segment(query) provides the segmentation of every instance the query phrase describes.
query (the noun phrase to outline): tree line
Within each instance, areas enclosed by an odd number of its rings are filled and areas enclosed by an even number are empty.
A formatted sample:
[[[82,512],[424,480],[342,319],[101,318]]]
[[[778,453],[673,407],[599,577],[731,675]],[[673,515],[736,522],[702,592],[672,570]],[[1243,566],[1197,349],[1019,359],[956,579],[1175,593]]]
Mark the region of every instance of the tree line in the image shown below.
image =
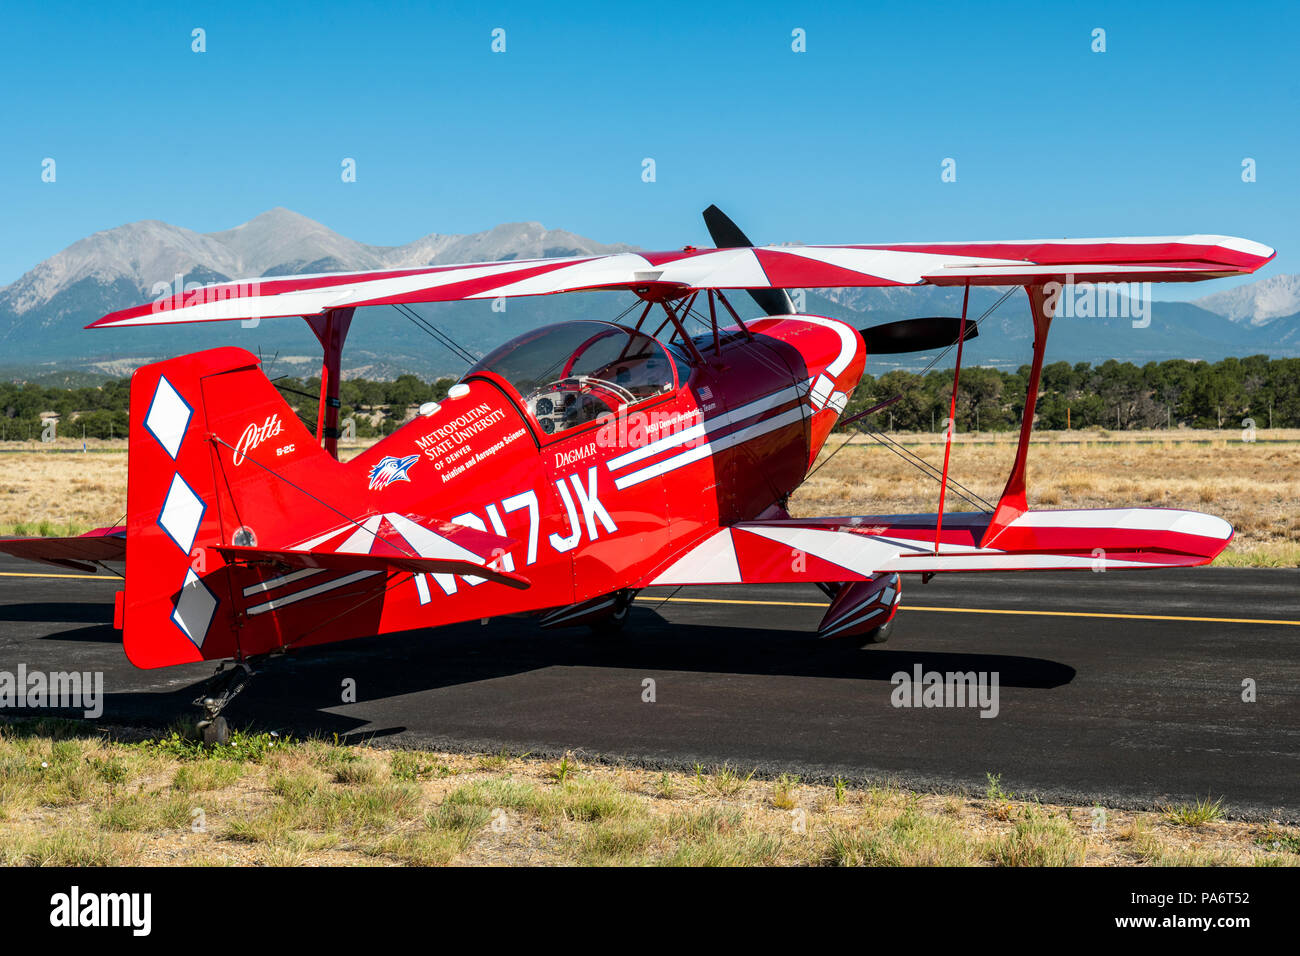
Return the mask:
[[[1110,360],[1100,364],[1057,362],[1044,366],[1036,412],[1038,429],[1101,428],[1122,430],[1170,427],[1243,428],[1247,419],[1257,428],[1300,427],[1300,358],[1273,359],[1260,355],[1209,363],[1174,360],[1138,365]],[[60,437],[122,438],[128,430],[129,379],[116,379],[95,386],[63,387],[0,381],[0,440],[38,440],[54,420]],[[901,399],[864,420],[870,427],[903,431],[941,431],[949,410],[953,376],[952,369],[921,374],[900,370],[863,378],[843,418],[900,395]],[[430,383],[407,373],[390,382],[348,378],[340,385],[341,417],[356,438],[371,438],[391,433],[407,419],[410,407],[444,398],[454,379],[444,377]],[[1014,372],[982,367],[962,369],[954,426],[959,431],[1004,431],[1019,427],[1030,369],[1026,364]],[[274,384],[308,427],[315,427],[319,378],[275,378]]]
[[[1243,428],[1247,419],[1257,428],[1300,427],[1300,358],[1273,359],[1260,355],[1211,363],[1173,360],[1138,365],[1110,360],[1100,364],[1058,362],[1044,365],[1036,408],[1037,429],[1100,428],[1120,430],[1174,427],[1209,428]],[[864,376],[843,418],[898,396],[902,398],[861,422],[873,428],[906,431],[941,431],[950,409],[954,371],[945,369],[922,374],[895,370],[879,376]],[[978,366],[962,369],[953,424],[958,431],[1001,431],[1018,429],[1024,409],[1030,369],[1027,364],[1012,372]]]
[[[66,438],[121,438],[127,435],[129,416],[129,378],[110,380],[96,386],[63,387],[28,383],[0,382],[0,440],[36,440],[50,433],[49,421],[55,422],[54,435]],[[389,382],[347,378],[340,384],[341,421],[350,421],[349,430],[358,438],[372,438],[393,432],[407,417],[408,409],[428,401],[441,401],[455,380],[449,377],[428,383],[409,373]],[[315,430],[320,378],[278,377],[272,381],[303,422]]]

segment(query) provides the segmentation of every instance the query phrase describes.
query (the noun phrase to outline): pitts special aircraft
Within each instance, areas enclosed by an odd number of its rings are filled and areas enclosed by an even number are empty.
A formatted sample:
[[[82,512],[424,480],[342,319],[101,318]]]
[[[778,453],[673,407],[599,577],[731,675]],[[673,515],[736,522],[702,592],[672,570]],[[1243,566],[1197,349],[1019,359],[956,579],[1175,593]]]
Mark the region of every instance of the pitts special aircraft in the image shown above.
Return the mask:
[[[226,661],[201,699],[209,740],[227,734],[221,711],[264,655],[355,638],[510,614],[536,613],[544,626],[616,627],[639,588],[800,581],[820,586],[830,598],[818,635],[863,644],[885,639],[900,601],[900,574],[965,571],[1154,568],[1205,564],[1227,547],[1233,528],[1218,516],[1164,509],[1030,511],[1026,497],[1026,462],[1045,347],[1061,283],[1192,281],[1252,273],[1273,258],[1274,250],[1247,240],[1216,236],[756,248],[723,213],[711,206],[705,219],[718,248],[270,278],[218,284],[107,315],[88,328],[294,316],[305,317],[324,350],[316,433],[310,433],[246,349],[221,347],[142,366],[132,377],[126,524],[77,537],[0,540],[7,553],[86,570],[125,560],[125,588],[116,594],[115,617],[129,660],[143,669],[207,660]],[[859,383],[867,353],[957,348],[954,402],[964,344],[978,329],[966,314],[971,286],[1024,287],[1032,310],[1033,358],[1016,454],[1001,498],[990,510],[944,513],[948,458],[945,453],[936,514],[793,518],[785,511]],[[445,397],[346,464],[337,460],[341,350],[357,307],[598,290],[631,290],[645,303],[634,325],[576,320],[529,331],[477,361]],[[789,288],[915,286],[964,287],[961,318],[922,318],[859,330],[835,318],[795,313]],[[767,315],[744,322],[724,293],[744,289]],[[704,334],[690,334],[687,319],[703,322]]]

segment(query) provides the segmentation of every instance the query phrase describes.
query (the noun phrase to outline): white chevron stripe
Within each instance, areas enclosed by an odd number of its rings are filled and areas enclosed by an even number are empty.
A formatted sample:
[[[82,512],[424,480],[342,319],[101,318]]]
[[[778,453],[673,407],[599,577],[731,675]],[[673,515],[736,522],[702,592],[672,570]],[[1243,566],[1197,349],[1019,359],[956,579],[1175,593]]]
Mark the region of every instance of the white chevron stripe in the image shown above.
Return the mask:
[[[987,262],[1009,266],[1015,264],[1013,260],[987,259],[920,252],[851,248],[828,246],[824,247],[783,247],[773,250],[828,264],[850,271],[881,278],[897,284],[919,284],[923,275],[943,268],[945,264],[958,262],[965,267]]]
[[[162,322],[189,322],[218,321],[258,317],[267,318],[317,314],[327,309],[421,290],[429,290],[480,278],[499,276],[505,279],[512,273],[536,266],[540,262],[561,262],[569,260],[530,260],[453,268],[448,271],[367,280],[362,272],[357,282],[321,288],[262,295],[249,295],[205,301],[164,312],[151,313],[118,322],[117,326],[147,325]],[[244,285],[254,288],[259,280],[248,280]],[[488,297],[494,298],[503,293],[493,291]]]
[[[321,573],[325,569],[317,568],[301,569],[245,587],[242,592],[244,597],[248,597],[256,593],[270,591],[308,577]]]
[[[651,585],[664,585],[704,583],[742,583],[730,529],[722,529],[711,536],[676,561],[652,581]]]
[[[736,529],[786,545],[794,552],[806,553],[867,577],[898,557],[898,549],[874,538],[835,531],[754,524],[739,524]]]
[[[468,296],[477,299],[552,293],[558,289],[573,288],[582,288],[626,282],[629,273],[656,269],[643,257],[632,252],[618,255],[596,258],[589,261],[578,261],[571,265]]]
[[[486,564],[486,559],[456,544],[448,539],[397,513],[387,513],[383,515],[422,558],[441,558],[463,560],[482,565]]]
[[[353,573],[344,577],[302,590],[281,598],[271,600],[247,609],[250,616],[276,610],[328,591],[333,590],[362,579],[382,573],[377,570],[368,570]]]
[[[612,459],[607,463],[607,467],[613,472],[667,450],[696,440],[801,397],[806,393],[807,383],[791,385],[739,407],[707,418],[701,423],[664,437]]]
[[[708,457],[716,452],[724,450],[792,423],[802,421],[804,416],[802,406],[797,406],[775,416],[760,421],[752,425],[724,435],[709,443],[702,444],[665,460],[615,479],[615,487],[620,490],[638,484]]]
[[[369,554],[377,538],[377,534],[383,515],[376,514],[371,516],[341,545],[335,550],[340,553],[355,554]]]

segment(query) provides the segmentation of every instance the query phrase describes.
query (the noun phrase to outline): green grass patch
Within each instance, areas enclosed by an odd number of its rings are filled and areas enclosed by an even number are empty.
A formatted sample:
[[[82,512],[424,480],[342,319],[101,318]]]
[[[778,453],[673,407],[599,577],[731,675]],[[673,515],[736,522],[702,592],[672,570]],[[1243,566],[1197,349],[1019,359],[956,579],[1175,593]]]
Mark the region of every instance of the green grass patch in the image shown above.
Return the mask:
[[[1292,833],[1270,832],[1256,838],[1255,844],[1270,851],[1294,854],[1300,854],[1300,834]]]
[[[1045,817],[1038,812],[1016,821],[1011,832],[994,839],[984,850],[987,861],[999,866],[1032,866],[1041,867],[1078,866],[1083,864],[1086,854],[1086,842],[1067,821],[1060,817]]]
[[[24,834],[0,832],[0,865],[21,866],[100,867],[131,864],[138,856],[139,846],[135,838],[71,827],[66,827],[48,834]]]
[[[205,760],[221,760],[260,764],[275,748],[284,748],[292,744],[291,738],[282,737],[275,733],[251,733],[234,729],[227,744],[207,744],[176,731],[163,737],[144,741],[133,745],[149,753],[184,761]]]
[[[853,829],[833,827],[827,832],[824,862],[839,866],[965,866],[978,862],[976,853],[963,826],[950,818],[922,813],[915,804],[910,804],[879,826],[869,819],[866,824]]]
[[[695,765],[695,786],[705,796],[730,797],[738,795],[748,786],[754,775],[753,770],[743,775],[725,763],[710,773],[699,764]]]
[[[1181,826],[1198,827],[1222,818],[1222,798],[1211,801],[1208,796],[1193,802],[1162,807],[1162,814],[1168,822]]]

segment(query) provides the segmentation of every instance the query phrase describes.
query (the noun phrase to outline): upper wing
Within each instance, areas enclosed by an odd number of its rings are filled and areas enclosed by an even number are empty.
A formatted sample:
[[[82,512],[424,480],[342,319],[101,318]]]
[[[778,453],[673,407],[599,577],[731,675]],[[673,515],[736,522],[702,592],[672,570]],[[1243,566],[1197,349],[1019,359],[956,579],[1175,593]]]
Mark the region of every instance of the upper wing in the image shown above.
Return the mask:
[[[1147,568],[1202,565],[1212,561],[1230,542],[1234,530],[1225,520],[1201,513],[1166,509],[1111,509],[1103,510],[1028,511],[1016,518],[983,549],[979,545],[991,517],[986,513],[949,513],[944,516],[940,540],[936,550],[936,515],[899,515],[746,521],[715,531],[636,586],[743,583],[818,582],[864,580],[879,572],[912,572]]]
[[[105,315],[87,328],[317,315],[335,309],[391,304],[498,298],[602,289],[645,289],[656,287],[683,293],[699,289],[734,289],[952,285],[1007,285],[1069,281],[1191,281],[1252,273],[1274,257],[1273,249],[1248,240],[1221,236],[1166,237],[737,248],[631,253],[592,257],[525,260],[352,273],[268,278],[216,284]]]

